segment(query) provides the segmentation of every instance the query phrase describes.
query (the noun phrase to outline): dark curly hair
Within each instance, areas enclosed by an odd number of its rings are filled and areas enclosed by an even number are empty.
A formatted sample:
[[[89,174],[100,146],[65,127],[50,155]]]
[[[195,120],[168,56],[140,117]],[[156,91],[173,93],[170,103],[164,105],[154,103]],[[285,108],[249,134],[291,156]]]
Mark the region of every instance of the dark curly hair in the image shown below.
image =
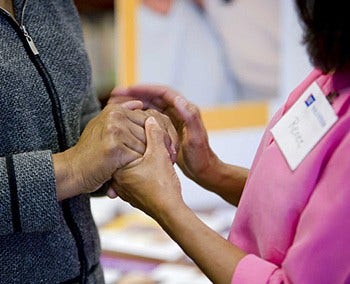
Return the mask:
[[[331,71],[350,67],[350,18],[347,0],[295,0],[297,10],[302,23],[304,33],[303,36],[303,43],[305,44],[311,61],[314,66],[320,68],[323,72],[327,73]]]

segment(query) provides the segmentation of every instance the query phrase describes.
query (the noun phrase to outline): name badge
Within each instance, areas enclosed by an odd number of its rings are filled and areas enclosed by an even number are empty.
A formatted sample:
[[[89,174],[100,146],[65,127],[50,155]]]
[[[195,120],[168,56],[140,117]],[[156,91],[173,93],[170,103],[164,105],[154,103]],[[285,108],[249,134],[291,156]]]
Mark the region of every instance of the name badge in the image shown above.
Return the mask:
[[[291,108],[284,115],[271,130],[271,132],[276,142],[283,154],[291,170],[294,171],[302,161],[334,124],[338,119],[337,115],[324,94],[316,82],[313,82]]]

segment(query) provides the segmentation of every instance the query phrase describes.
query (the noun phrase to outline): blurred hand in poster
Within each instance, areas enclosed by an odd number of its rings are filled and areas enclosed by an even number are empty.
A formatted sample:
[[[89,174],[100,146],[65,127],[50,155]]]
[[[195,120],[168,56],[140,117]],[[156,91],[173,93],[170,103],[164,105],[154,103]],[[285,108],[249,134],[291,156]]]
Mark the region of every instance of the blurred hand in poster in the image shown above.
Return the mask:
[[[154,11],[164,15],[168,14],[170,10],[174,0],[143,0],[142,3],[146,6],[150,8]]]
[[[174,1],[175,0],[143,0],[142,3],[146,6],[150,8],[154,11],[164,15],[168,14],[171,8]],[[204,0],[193,0],[194,3],[198,5],[199,8],[204,8]]]

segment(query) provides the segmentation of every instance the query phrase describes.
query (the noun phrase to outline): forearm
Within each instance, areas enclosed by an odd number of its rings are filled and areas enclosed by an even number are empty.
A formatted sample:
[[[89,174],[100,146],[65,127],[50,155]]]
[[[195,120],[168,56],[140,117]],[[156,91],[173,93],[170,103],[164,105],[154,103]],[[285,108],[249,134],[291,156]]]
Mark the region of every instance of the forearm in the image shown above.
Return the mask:
[[[123,200],[127,201],[133,206],[140,209],[157,221],[160,225],[182,248],[187,255],[192,258],[207,276],[215,283],[230,283],[234,269],[245,254],[203,223],[185,204],[181,195],[181,185],[164,144],[159,142],[163,140],[164,135],[159,126],[154,119],[147,119],[145,125],[147,143],[147,147],[143,157],[123,168],[117,171],[113,178],[115,184],[111,186],[116,189],[118,194]]]
[[[238,248],[229,243],[228,241],[204,224],[186,205],[176,206],[173,210],[169,210],[168,213],[160,214],[158,216],[158,222],[162,227],[181,247],[187,255],[191,258],[213,283],[231,283],[232,276],[236,267],[239,262],[246,254]]]
[[[248,169],[242,167],[226,164],[217,158],[210,161],[212,161],[206,171],[200,174],[197,179],[196,182],[200,185],[208,190],[213,192],[219,195],[225,200],[231,204],[237,206],[238,204],[245,185],[249,171]]]

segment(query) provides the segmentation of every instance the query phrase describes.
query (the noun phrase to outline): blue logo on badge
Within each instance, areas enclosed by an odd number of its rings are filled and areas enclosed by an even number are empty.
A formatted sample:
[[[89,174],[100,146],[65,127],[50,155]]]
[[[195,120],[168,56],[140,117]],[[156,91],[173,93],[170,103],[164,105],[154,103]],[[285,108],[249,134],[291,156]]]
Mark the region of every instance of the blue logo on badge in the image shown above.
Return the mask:
[[[305,101],[306,106],[309,107],[315,100],[315,96],[314,98],[313,94],[309,95],[309,96]]]

